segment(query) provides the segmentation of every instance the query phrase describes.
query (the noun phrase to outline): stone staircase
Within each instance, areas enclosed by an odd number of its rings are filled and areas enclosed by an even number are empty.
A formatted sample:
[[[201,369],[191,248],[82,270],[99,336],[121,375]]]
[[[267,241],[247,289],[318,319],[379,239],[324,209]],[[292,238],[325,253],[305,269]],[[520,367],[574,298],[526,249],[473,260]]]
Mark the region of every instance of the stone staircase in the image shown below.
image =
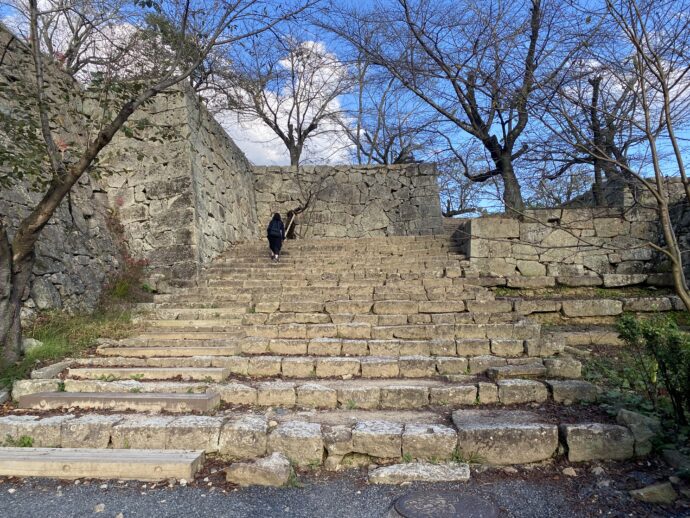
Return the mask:
[[[469,461],[503,465],[543,461],[563,452],[579,460],[633,456],[636,442],[629,428],[606,422],[581,422],[568,404],[595,402],[598,389],[581,378],[581,362],[564,352],[567,333],[543,332],[539,323],[526,317],[518,302],[497,298],[487,286],[496,286],[495,279],[476,274],[450,233],[442,236],[299,241],[287,243],[280,263],[271,262],[264,242],[240,244],[208,268],[200,285],[157,296],[141,318],[142,333],[126,340],[101,342],[94,356],[66,361],[33,374],[34,379],[15,382],[13,394],[22,414],[0,418],[0,436],[12,443],[29,436],[36,447],[185,450],[215,454],[232,461],[260,459],[277,451],[296,465],[334,469],[373,462],[384,464],[399,461]],[[391,479],[410,478],[420,471],[406,468]]]

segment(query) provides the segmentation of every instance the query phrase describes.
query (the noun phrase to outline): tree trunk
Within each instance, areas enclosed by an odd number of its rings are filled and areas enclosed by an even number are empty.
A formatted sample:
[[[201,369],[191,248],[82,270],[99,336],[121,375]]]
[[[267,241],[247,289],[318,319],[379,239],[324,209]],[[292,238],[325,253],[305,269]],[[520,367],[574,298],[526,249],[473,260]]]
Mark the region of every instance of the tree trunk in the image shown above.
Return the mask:
[[[666,244],[666,248],[674,258],[671,261],[671,271],[673,279],[675,291],[686,307],[690,312],[690,292],[684,274],[682,254],[672,225],[668,205],[666,201],[657,200],[660,223]]]
[[[2,344],[2,359],[4,364],[8,365],[17,361],[21,357],[22,335],[20,316],[21,312],[22,300],[29,286],[34,260],[34,253],[30,254],[18,262],[14,264],[12,251],[5,227],[0,221],[0,344]]]
[[[604,206],[603,180],[602,175],[602,169],[599,160],[595,158],[594,163],[594,183],[592,187],[594,198],[595,206],[600,207]]]
[[[295,145],[295,147],[291,147],[289,148],[290,160],[290,165],[295,167],[299,166],[301,151],[302,150],[298,149]]]
[[[504,152],[501,156],[497,165],[502,177],[504,186],[503,199],[506,213],[514,215],[521,215],[525,208],[520,186],[515,174],[510,156],[510,152]]]

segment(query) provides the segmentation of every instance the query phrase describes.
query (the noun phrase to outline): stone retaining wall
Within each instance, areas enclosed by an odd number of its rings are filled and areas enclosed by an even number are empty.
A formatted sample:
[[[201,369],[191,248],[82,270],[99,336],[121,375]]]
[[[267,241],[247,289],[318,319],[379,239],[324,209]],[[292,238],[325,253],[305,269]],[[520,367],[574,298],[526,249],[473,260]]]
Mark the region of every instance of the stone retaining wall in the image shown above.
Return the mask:
[[[646,243],[657,241],[658,229],[656,212],[650,209],[632,208],[583,208],[579,209],[557,209],[527,210],[522,220],[502,217],[487,217],[468,220],[461,225],[457,233],[472,264],[481,273],[508,277],[515,276],[534,277],[533,287],[539,287],[536,278],[544,279],[544,286],[553,285],[554,277],[559,284],[574,285],[594,285],[619,286],[661,281],[660,276],[654,272],[653,251]]]
[[[36,247],[36,258],[32,288],[24,303],[24,310],[29,313],[35,309],[64,308],[70,310],[91,310],[96,306],[105,280],[117,271],[121,260],[111,232],[107,224],[108,210],[102,187],[97,180],[85,176],[63,202],[43,231]],[[0,48],[6,49],[0,70],[0,145],[4,149],[40,157],[43,152],[39,145],[20,134],[22,125],[38,132],[38,113],[28,88],[34,88],[35,80],[32,76],[32,58],[28,48],[15,38],[0,25]],[[65,155],[69,160],[71,150],[83,145],[84,129],[80,124],[83,119],[79,114],[83,107],[78,88],[71,78],[48,61],[45,68],[46,92],[54,121],[53,130],[56,139],[66,145]],[[28,179],[0,189],[0,217],[8,228],[11,239],[21,219],[29,213],[40,199],[46,187],[37,186],[33,191]]]
[[[87,179],[72,190],[71,201],[65,199],[43,231],[36,247],[37,258],[33,271],[34,276],[30,293],[24,304],[25,311],[30,313],[34,308],[43,309],[63,308],[72,311],[89,311],[95,308],[100,297],[102,285],[119,270],[121,259],[113,237],[107,225],[107,209],[102,200],[103,193]],[[11,237],[20,220],[31,211],[42,195],[30,191],[24,186],[15,186],[12,190],[0,191],[0,215],[9,225]]]
[[[124,227],[126,239],[131,255],[146,261],[152,277],[165,277],[175,285],[195,280],[200,269],[235,242],[258,237],[252,173],[249,162],[208,112],[191,92],[180,89],[166,94],[160,94],[146,110],[133,114],[133,121],[147,119],[147,128],[142,131],[135,130],[133,139],[121,134],[105,149],[102,164],[113,173],[105,177],[109,201]],[[161,140],[151,141],[152,136],[162,136]]]
[[[413,235],[436,234],[442,232],[442,218],[435,166],[424,164],[373,166],[304,166],[297,169],[290,167],[255,167],[257,214],[263,228],[267,225],[273,212],[284,214],[304,204],[311,194],[312,200],[307,211],[299,217],[297,232],[300,237],[349,237],[353,238],[395,235]]]

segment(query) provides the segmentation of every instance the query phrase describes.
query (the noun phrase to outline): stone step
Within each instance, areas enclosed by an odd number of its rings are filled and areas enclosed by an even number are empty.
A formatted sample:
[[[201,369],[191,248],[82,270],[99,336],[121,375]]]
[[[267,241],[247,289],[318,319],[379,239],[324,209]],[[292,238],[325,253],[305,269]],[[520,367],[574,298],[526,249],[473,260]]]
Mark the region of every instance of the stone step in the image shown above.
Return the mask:
[[[567,346],[575,347],[580,346],[622,346],[623,342],[620,338],[618,331],[614,327],[606,326],[586,326],[584,329],[576,326],[568,326],[566,329],[556,328],[550,331],[553,335],[561,338]]]
[[[451,278],[460,277],[462,273],[462,267],[455,265],[447,265],[443,267],[429,269],[410,266],[406,268],[396,268],[394,272],[387,268],[377,267],[345,268],[341,267],[337,268],[329,267],[320,268],[300,267],[280,267],[278,263],[272,263],[275,267],[258,268],[250,266],[245,267],[239,266],[213,267],[204,270],[204,278],[209,279],[299,279],[315,280],[327,278],[338,280],[357,280],[362,279],[393,280],[402,278],[409,279],[418,279],[450,277]]]
[[[393,313],[384,314],[370,313],[318,313],[264,312],[262,308],[270,303],[257,303],[258,310],[232,319],[190,319],[144,318],[135,320],[144,331],[181,332],[185,333],[200,332],[235,332],[243,330],[250,331],[261,325],[264,330],[268,326],[307,325],[307,336],[318,334],[323,337],[338,336],[338,325],[367,325],[376,327],[425,325],[479,324],[494,323],[509,323],[521,320],[521,315],[514,313],[475,313],[471,312],[439,313],[422,312],[397,314]],[[446,309],[451,310],[463,302],[449,302]],[[434,303],[429,308],[439,310],[444,309]],[[405,308],[399,308],[400,312]]]
[[[300,264],[309,269],[316,270],[322,267],[326,269],[341,270],[352,269],[353,265],[369,268],[375,268],[379,265],[409,267],[418,267],[424,264],[445,264],[455,266],[459,265],[470,267],[471,263],[464,255],[455,251],[431,251],[421,254],[405,252],[393,255],[369,254],[362,255],[346,254],[323,256],[296,255],[291,253],[282,253],[280,262],[275,263],[270,260],[270,255],[266,250],[258,253],[232,257],[215,261],[210,264],[207,268],[255,268],[269,270],[297,268]]]
[[[19,408],[42,410],[50,410],[64,408],[75,408],[96,410],[125,411],[131,410],[141,412],[159,412],[163,411],[176,413],[195,412],[203,413],[212,411],[220,405],[220,395],[210,392],[199,394],[173,393],[166,393],[104,392],[44,392],[24,395],[19,398]]]
[[[378,292],[373,292],[369,289],[353,288],[337,288],[327,289],[319,287],[307,287],[302,290],[289,289],[270,291],[261,288],[224,290],[200,291],[177,294],[156,295],[154,300],[158,307],[178,307],[182,304],[189,308],[203,308],[208,309],[221,308],[230,302],[241,302],[252,305],[264,302],[289,303],[299,301],[305,301],[319,303],[335,302],[345,300],[370,300],[374,302],[392,300],[432,301],[436,302],[447,301],[468,302],[466,301],[489,302],[494,300],[493,295],[489,293],[473,292],[460,288],[421,289],[417,291],[410,290],[402,291],[395,289]],[[509,307],[504,302],[498,307]],[[483,308],[483,312],[490,312],[487,308]]]
[[[325,245],[321,248],[314,246],[307,247],[295,246],[290,241],[283,249],[286,256],[299,257],[307,256],[311,258],[327,257],[332,258],[339,258],[356,257],[358,253],[363,256],[380,256],[384,257],[406,255],[422,255],[448,253],[459,254],[462,250],[457,243],[449,242],[403,243],[399,245],[389,243],[378,246],[368,246],[355,240],[355,242],[342,242],[336,245]],[[250,258],[259,255],[263,256],[268,249],[268,241],[257,246],[245,248],[236,248],[222,255],[217,259],[220,261],[231,258],[242,257]]]
[[[189,380],[214,381],[221,381],[227,378],[231,372],[227,369],[223,368],[198,368],[188,367],[180,368],[168,367],[164,368],[116,367],[87,367],[83,368],[69,368],[66,375],[67,378],[82,379],[102,379],[125,380],[129,379],[138,380],[170,380],[174,379]]]
[[[99,400],[91,397],[94,393],[116,394],[113,405],[128,395],[136,395],[138,402],[154,411],[166,410],[163,404],[153,399],[147,402],[147,395],[178,394],[183,397],[194,394],[218,394],[222,403],[232,406],[287,408],[326,408],[346,410],[359,409],[375,410],[380,409],[456,408],[460,406],[542,403],[552,398],[560,402],[593,401],[597,399],[596,388],[587,382],[563,380],[549,380],[547,384],[536,380],[517,379],[501,380],[494,383],[477,376],[460,375],[457,382],[428,379],[363,379],[353,380],[319,379],[255,381],[230,381],[223,383],[113,381],[65,379],[61,394],[88,393],[84,397],[57,396],[49,401],[45,397],[46,383],[34,383],[35,391],[30,381],[15,385],[15,392],[21,388],[20,401],[33,392],[41,395],[27,401],[38,409],[80,407],[110,409],[107,396]],[[54,380],[53,391],[58,388],[58,380]]]
[[[154,302],[159,303],[172,302],[178,305],[183,303],[188,307],[190,302],[204,302],[208,308],[223,307],[229,304],[265,301],[287,302],[302,301],[326,302],[346,300],[371,300],[375,301],[398,300],[416,300],[420,301],[433,300],[494,301],[495,297],[493,293],[482,286],[454,282],[452,286],[429,287],[417,286],[397,282],[375,287],[335,287],[307,286],[297,287],[289,286],[268,291],[261,287],[250,288],[232,287],[203,287],[181,289],[172,293],[155,295]],[[504,301],[500,304],[507,307],[508,302]]]
[[[13,441],[29,434],[39,443],[52,442],[64,452],[77,442],[85,448],[114,446],[112,450],[81,450],[89,462],[100,463],[107,454],[124,448],[137,459],[147,459],[146,449],[179,450],[181,445],[211,453],[218,453],[224,458],[243,460],[259,458],[274,452],[283,453],[295,466],[314,466],[324,464],[327,470],[349,465],[353,454],[365,455],[367,464],[373,459],[407,459],[443,461],[453,459],[497,465],[523,464],[543,461],[559,455],[561,442],[571,461],[631,458],[634,453],[634,436],[627,427],[603,423],[561,423],[558,415],[541,416],[538,412],[463,409],[453,412],[453,426],[439,414],[415,411],[362,411],[326,412],[241,413],[228,416],[179,416],[103,415],[42,417],[34,415],[0,417],[0,430]],[[114,475],[103,469],[98,473],[107,478],[136,478],[142,476],[129,466],[134,461],[128,461],[129,475]],[[6,475],[50,474],[36,470],[30,473],[1,472]],[[68,470],[72,477],[95,477]],[[12,448],[0,452],[26,452],[31,450]],[[55,470],[64,478],[64,462]],[[8,469],[10,464],[0,457],[2,469]],[[172,476],[163,472],[163,479]],[[559,438],[559,424],[563,432]]]
[[[499,317],[496,323],[431,324],[375,325],[367,323],[303,324],[249,325],[226,327],[221,331],[197,330],[186,331],[182,328],[160,328],[141,333],[135,337],[120,342],[126,345],[146,345],[159,346],[192,345],[196,346],[210,344],[221,345],[222,341],[232,341],[236,339],[268,340],[275,339],[293,339],[306,340],[331,338],[353,340],[407,340],[418,341],[422,340],[505,339],[526,340],[531,342],[533,346],[539,343],[541,333],[539,324],[506,321]]]
[[[160,357],[262,355],[281,355],[340,356],[357,357],[380,356],[388,357],[409,356],[456,356],[463,357],[482,356],[492,354],[504,357],[539,356],[549,356],[562,351],[557,348],[550,349],[550,354],[544,354],[546,347],[533,347],[532,342],[519,339],[491,338],[446,339],[426,340],[402,340],[398,339],[372,340],[328,338],[298,339],[250,338],[234,340],[200,341],[194,344],[192,340],[171,341],[162,345],[158,340],[126,339],[98,348],[98,354],[102,356],[145,357]]]
[[[139,379],[137,373],[144,370],[151,371],[150,376],[142,379],[169,379],[165,368],[173,368],[172,374],[176,374],[180,369],[198,370],[211,367],[224,368],[232,374],[257,378],[263,377],[308,378],[352,377],[373,378],[434,378],[440,376],[450,376],[487,373],[491,379],[558,377],[576,379],[581,376],[581,364],[578,360],[561,358],[553,362],[551,358],[507,357],[487,355],[463,357],[439,356],[375,356],[359,357],[353,356],[259,355],[232,356],[178,357],[153,357],[139,358],[110,356],[78,360],[72,365],[90,370],[97,369],[98,375],[72,376],[87,379]],[[197,380],[202,379],[203,371],[199,371],[198,377],[184,379]],[[104,369],[121,369],[115,373],[105,373]],[[69,373],[77,371],[73,367]]]
[[[179,320],[184,319],[202,320],[209,319],[233,319],[245,315],[252,307],[250,303],[245,303],[241,304],[226,304],[218,308],[201,308],[179,307],[166,308],[156,307],[148,313],[150,316],[158,318]]]
[[[389,340],[393,339],[412,340],[454,339],[473,338],[511,338],[538,341],[540,334],[540,325],[508,322],[499,317],[498,323],[488,324],[478,323],[448,324],[421,324],[389,325],[383,326],[366,323],[312,324],[295,323],[268,325],[243,325],[218,327],[216,331],[198,330],[161,326],[142,333],[136,338],[149,342],[153,340],[193,341],[204,340],[219,340],[243,337],[255,337],[273,339],[305,339],[310,337],[374,340]]]
[[[151,481],[163,481],[169,479],[179,479],[192,480],[204,463],[204,451],[146,449],[134,451],[127,449],[51,448],[0,448],[0,475],[19,477],[44,477],[64,479],[88,478]]]

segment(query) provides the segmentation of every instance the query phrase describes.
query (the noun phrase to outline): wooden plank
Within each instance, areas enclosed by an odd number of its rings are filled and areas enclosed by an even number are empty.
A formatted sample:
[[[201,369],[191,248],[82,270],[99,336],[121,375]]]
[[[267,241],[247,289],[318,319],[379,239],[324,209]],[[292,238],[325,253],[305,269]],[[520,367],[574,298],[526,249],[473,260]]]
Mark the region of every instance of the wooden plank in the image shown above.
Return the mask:
[[[0,475],[5,476],[32,477],[44,477],[65,479],[89,478],[152,481],[165,480],[171,478],[191,480],[204,463],[204,452],[187,450],[125,450],[34,448],[0,448]]]

